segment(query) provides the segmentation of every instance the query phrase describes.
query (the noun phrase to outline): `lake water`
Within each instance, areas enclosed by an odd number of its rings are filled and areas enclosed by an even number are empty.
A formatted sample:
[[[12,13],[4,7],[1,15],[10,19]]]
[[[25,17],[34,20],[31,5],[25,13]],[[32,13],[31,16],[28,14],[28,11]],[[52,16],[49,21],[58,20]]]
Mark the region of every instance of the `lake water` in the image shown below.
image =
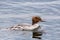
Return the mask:
[[[42,23],[41,21],[40,25],[42,29],[43,29],[45,33],[43,33],[43,35],[41,37],[41,40],[60,40],[60,0],[0,0],[0,28],[7,28],[15,25],[15,24],[26,23],[30,23],[31,25],[31,20],[32,16],[38,15],[39,16],[44,20],[47,21]],[[0,40],[40,40],[40,39],[34,38],[32,38],[32,33],[33,35],[32,31],[22,31],[8,30],[2,30],[0,29]]]

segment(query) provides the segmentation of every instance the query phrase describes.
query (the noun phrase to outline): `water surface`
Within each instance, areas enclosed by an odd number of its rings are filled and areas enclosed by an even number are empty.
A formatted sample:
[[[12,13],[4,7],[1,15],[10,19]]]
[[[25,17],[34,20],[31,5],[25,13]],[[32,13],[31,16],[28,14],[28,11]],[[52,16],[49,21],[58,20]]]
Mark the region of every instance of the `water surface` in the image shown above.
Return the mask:
[[[34,0],[0,0],[0,28],[7,28],[12,26],[16,24],[25,23],[30,23],[31,25],[31,17],[36,15],[41,16],[42,19],[46,21],[47,22],[41,23],[40,24],[41,27],[46,33],[41,36],[42,39],[40,40],[60,40],[60,0],[36,0],[38,1]],[[33,35],[32,31],[16,31],[12,30],[14,31],[8,30],[0,30],[0,40],[39,40],[41,39],[32,38],[32,33]]]

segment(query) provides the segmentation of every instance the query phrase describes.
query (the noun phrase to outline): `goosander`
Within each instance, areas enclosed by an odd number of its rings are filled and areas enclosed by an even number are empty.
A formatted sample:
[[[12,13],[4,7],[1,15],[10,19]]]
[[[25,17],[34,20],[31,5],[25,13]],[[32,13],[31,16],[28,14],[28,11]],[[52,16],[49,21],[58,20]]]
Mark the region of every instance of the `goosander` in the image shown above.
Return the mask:
[[[43,22],[43,20],[38,16],[33,16],[32,19],[32,25],[27,25],[19,24],[9,28],[12,30],[34,30],[40,27],[38,24],[38,22]]]

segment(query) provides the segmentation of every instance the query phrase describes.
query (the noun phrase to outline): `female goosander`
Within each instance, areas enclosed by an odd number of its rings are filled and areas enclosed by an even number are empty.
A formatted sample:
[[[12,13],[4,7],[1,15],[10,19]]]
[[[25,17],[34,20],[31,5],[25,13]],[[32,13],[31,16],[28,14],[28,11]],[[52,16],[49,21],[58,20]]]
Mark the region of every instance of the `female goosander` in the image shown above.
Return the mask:
[[[38,24],[38,22],[43,22],[43,20],[38,16],[33,16],[32,19],[32,25],[25,25],[21,24],[23,25],[19,24],[10,28],[12,30],[34,30],[40,27]]]

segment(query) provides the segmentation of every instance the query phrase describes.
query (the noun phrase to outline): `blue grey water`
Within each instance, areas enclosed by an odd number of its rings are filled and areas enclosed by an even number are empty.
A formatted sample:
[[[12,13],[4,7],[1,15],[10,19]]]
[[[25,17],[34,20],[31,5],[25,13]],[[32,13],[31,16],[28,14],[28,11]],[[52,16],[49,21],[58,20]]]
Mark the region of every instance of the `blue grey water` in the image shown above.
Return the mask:
[[[47,22],[43,22],[43,24],[41,21],[40,25],[41,27],[46,33],[41,36],[42,39],[41,40],[60,40],[60,0],[0,0],[0,28],[7,28],[12,26],[16,24],[25,23],[30,23],[31,25],[31,17],[37,15],[41,17],[42,19],[46,21]],[[32,38],[32,32],[30,31],[17,31],[11,30],[13,31],[9,30],[0,30],[0,40],[39,40],[41,39],[38,39]]]

